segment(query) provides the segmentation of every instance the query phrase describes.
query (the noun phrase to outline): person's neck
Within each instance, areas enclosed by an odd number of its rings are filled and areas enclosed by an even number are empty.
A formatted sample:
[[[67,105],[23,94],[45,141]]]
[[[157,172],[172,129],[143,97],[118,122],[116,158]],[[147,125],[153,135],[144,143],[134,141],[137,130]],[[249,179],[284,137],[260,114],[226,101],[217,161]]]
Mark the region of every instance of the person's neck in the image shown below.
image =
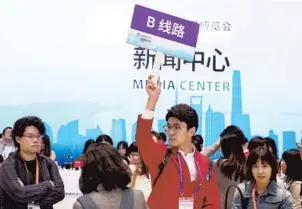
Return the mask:
[[[20,151],[20,155],[25,161],[29,161],[34,160],[36,159],[37,155],[36,153],[26,153],[22,151]]]
[[[9,145],[13,145],[13,139],[4,139],[5,143]]]
[[[179,151],[180,150],[186,154],[194,152],[193,146],[191,144],[187,145],[188,144],[184,145],[183,145],[179,147]]]
[[[256,186],[256,190],[259,196],[260,195],[267,189],[267,188],[270,182],[264,183],[257,183],[256,181],[256,185],[254,186]]]

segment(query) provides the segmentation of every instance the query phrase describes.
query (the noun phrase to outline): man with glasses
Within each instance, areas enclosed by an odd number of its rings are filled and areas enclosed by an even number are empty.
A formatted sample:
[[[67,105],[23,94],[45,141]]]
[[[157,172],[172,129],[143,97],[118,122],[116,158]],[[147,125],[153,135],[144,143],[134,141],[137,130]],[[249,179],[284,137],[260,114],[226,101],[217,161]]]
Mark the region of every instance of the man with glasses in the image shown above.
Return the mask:
[[[63,182],[60,176],[57,165],[49,158],[39,154],[41,147],[41,140],[46,131],[45,127],[40,118],[30,116],[28,117],[23,117],[15,122],[12,133],[13,138],[18,149],[9,155],[0,168],[0,188],[2,197],[1,201],[3,209],[10,209],[14,208],[23,209],[52,209],[54,204],[60,201],[64,198],[65,194]]]
[[[150,133],[152,126],[154,115],[154,111],[160,95],[161,89],[161,85],[159,81],[155,87],[152,81],[152,76],[149,76],[147,81],[146,90],[148,94],[148,100],[143,114],[139,116],[136,133],[136,143],[144,161],[149,169],[151,176],[153,187],[152,191],[148,200],[148,205],[150,209],[164,209],[168,208],[179,209],[199,209],[203,208],[210,209],[220,209],[220,204],[218,188],[216,184],[216,176],[215,172],[210,165],[209,159],[196,150],[192,142],[192,138],[195,134],[198,127],[198,117],[196,111],[188,105],[184,104],[179,104],[171,108],[166,115],[167,125],[165,129],[168,136],[169,144],[171,148],[167,149],[165,145],[154,142]]]

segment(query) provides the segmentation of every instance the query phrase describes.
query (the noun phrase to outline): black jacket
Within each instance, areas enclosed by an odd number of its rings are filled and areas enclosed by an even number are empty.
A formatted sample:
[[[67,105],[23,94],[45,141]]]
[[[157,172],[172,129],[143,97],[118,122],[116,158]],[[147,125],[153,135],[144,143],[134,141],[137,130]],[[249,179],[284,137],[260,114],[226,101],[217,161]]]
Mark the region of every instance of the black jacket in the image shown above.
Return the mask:
[[[32,184],[30,185],[28,181],[29,177],[25,167],[25,161],[21,157],[18,149],[8,157],[3,163],[0,168],[0,179],[1,201],[4,209],[27,209],[27,203],[34,203],[40,205],[40,209],[52,209],[53,205],[64,199],[65,194],[63,181],[62,180],[57,166],[54,161],[49,158],[42,155],[37,155],[39,162],[39,184]],[[54,185],[54,189],[49,181],[53,181]],[[23,185],[19,182],[18,178],[22,181]]]

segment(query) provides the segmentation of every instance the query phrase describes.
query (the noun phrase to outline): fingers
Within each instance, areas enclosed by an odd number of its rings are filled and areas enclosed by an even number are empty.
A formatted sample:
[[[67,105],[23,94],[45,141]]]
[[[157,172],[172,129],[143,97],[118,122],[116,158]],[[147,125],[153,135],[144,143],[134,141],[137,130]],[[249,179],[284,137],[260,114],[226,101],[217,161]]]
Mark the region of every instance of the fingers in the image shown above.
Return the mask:
[[[153,79],[154,75],[149,75],[147,81],[147,87],[154,88],[156,88],[152,79]],[[157,86],[161,86],[161,83],[159,75],[157,81]]]

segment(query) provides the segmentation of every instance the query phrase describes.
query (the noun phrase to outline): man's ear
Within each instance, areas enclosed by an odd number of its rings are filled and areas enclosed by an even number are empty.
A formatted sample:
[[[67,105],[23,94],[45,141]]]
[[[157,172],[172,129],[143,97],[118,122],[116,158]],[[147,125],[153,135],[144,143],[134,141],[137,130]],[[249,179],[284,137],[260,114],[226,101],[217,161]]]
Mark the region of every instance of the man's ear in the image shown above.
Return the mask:
[[[15,137],[17,143],[20,144],[21,137]]]
[[[189,129],[189,134],[192,136],[194,136],[196,132],[196,127],[193,127]]]

